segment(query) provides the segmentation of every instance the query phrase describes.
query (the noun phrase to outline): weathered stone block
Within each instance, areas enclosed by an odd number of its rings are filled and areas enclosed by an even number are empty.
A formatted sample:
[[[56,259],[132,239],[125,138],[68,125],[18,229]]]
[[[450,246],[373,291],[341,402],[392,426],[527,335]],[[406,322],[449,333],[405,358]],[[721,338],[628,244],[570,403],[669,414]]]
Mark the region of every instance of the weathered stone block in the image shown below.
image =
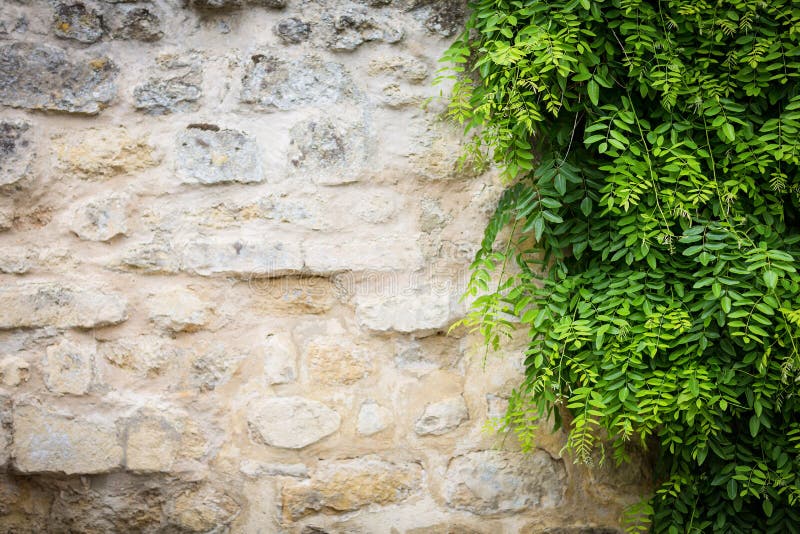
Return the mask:
[[[106,10],[104,14],[103,21],[107,28],[111,37],[115,39],[129,39],[150,42],[160,40],[164,35],[161,17],[157,10],[151,5],[135,4],[137,5],[118,5]]]
[[[0,272],[8,274],[23,274],[29,271],[32,266],[32,257],[36,254],[28,247],[4,247],[0,252]]]
[[[441,435],[454,430],[464,422],[469,419],[468,409],[465,401],[462,396],[452,398],[429,404],[425,407],[424,411],[415,423],[414,429],[417,434],[422,436],[427,435]]]
[[[177,163],[178,176],[183,183],[208,185],[237,182],[242,183],[253,183],[263,181],[265,177],[259,147],[254,139],[239,131],[224,129],[211,125],[191,125],[178,136]]]
[[[249,288],[254,292],[253,301],[254,306],[269,314],[278,313],[282,315],[313,314],[321,314],[327,312],[337,303],[337,287],[328,277],[302,276],[282,276],[277,278],[251,278],[248,282]]]
[[[245,6],[261,6],[276,9],[281,9],[287,6],[287,0],[190,0],[190,4],[194,7],[200,9],[218,10],[222,9],[239,8]]]
[[[392,463],[373,456],[367,456],[350,460],[322,462],[310,480],[301,482],[291,482],[284,485],[282,496],[283,514],[293,521],[314,512],[332,512],[337,513],[353,511],[368,505],[386,505],[401,502],[419,490],[422,482],[422,467],[416,463]]]
[[[36,406],[18,405],[14,411],[13,422],[14,434],[13,455],[15,468],[23,473],[63,473],[68,475],[104,473],[115,470],[120,467],[123,457],[123,450],[118,441],[117,432],[113,422],[97,418],[89,419],[52,413]]]
[[[122,194],[111,194],[93,198],[74,209],[69,226],[72,232],[82,239],[93,241],[108,241],[118,236],[127,234],[127,215],[129,199],[128,195]]]
[[[279,476],[286,476],[300,478],[308,478],[308,469],[306,465],[301,463],[293,464],[285,464],[267,463],[246,459],[240,463],[240,471],[246,476],[252,478]]]
[[[22,121],[0,121],[0,186],[13,184],[28,175],[34,154],[29,123]]]
[[[117,324],[127,319],[127,300],[117,293],[91,288],[81,288],[53,283],[20,283],[0,288],[0,329],[53,326],[60,328],[90,328]]]
[[[54,10],[53,25],[54,34],[58,37],[66,39],[72,39],[84,43],[93,43],[101,39],[103,35],[102,19],[100,14],[95,10],[81,2],[57,3]]]
[[[259,240],[252,239],[248,240],[236,236],[231,238],[223,237],[203,238],[193,240],[183,247],[181,255],[182,260],[181,264],[182,270],[205,276],[222,275],[253,277],[270,277],[301,272],[304,266],[302,255],[298,244],[294,242],[271,244],[267,238]]]
[[[130,174],[155,166],[159,163],[154,147],[143,137],[131,137],[124,127],[108,129],[88,129],[77,134],[55,137],[54,144],[58,169],[69,175],[81,179],[106,179],[114,176]]]
[[[140,243],[132,246],[125,252],[119,263],[119,267],[132,269],[151,274],[168,273],[174,273],[179,271],[180,267],[180,260],[171,243],[161,237],[156,237],[152,241],[145,243]]]
[[[94,340],[86,339],[78,340],[64,339],[58,343],[47,347],[43,365],[43,372],[45,385],[51,392],[61,394],[84,395],[90,390],[94,376],[94,363],[96,351],[96,344]]]
[[[135,107],[150,114],[157,115],[193,110],[197,109],[199,100],[202,94],[202,64],[197,56],[180,56],[172,54],[167,54],[157,57],[159,74],[149,79],[135,88],[133,94]]]
[[[368,73],[373,76],[384,75],[390,76],[396,79],[416,84],[421,84],[428,76],[429,70],[427,65],[421,60],[413,56],[397,55],[391,56],[383,56],[373,59],[368,66]]]
[[[482,515],[523,511],[534,511],[553,507],[561,504],[566,489],[567,477],[562,460],[556,460],[544,451],[539,450],[527,454],[502,451],[482,451],[469,453],[452,459],[446,471],[445,500],[449,507]]]
[[[451,294],[443,288],[434,289],[410,290],[401,291],[395,295],[382,295],[370,294],[357,296],[356,303],[356,317],[361,326],[370,330],[381,332],[393,331],[406,333],[419,332],[425,332],[445,329],[452,323]]]
[[[194,357],[191,363],[191,383],[201,391],[210,391],[227,383],[247,354],[237,351],[232,351],[221,345],[217,345],[208,350],[202,352]]]
[[[330,105],[354,96],[355,92],[350,75],[340,63],[326,62],[315,56],[308,56],[299,60],[285,60],[277,53],[254,54],[247,66],[242,82],[241,101],[255,106],[265,111],[291,110],[311,104],[318,105]]]
[[[342,234],[321,236],[311,235],[303,242],[305,265],[308,271],[318,274],[331,274],[350,271],[414,270],[423,266],[423,260],[415,236],[401,235],[386,235],[379,237],[365,237],[361,235]]]
[[[234,520],[242,509],[235,499],[222,490],[209,485],[203,485],[186,491],[177,496],[171,504],[168,514],[170,523],[188,532],[210,532],[223,528]]]
[[[212,304],[200,298],[192,291],[181,289],[175,289],[162,292],[149,298],[150,320],[157,326],[171,332],[194,331],[204,326],[211,316]]]
[[[311,28],[309,24],[295,17],[280,20],[274,28],[274,32],[281,40],[285,44],[296,44],[308,40]]]
[[[315,183],[323,185],[336,185],[358,181],[363,174],[366,157],[366,133],[363,125],[349,121],[340,120],[336,121],[323,117],[302,121],[291,129],[292,145],[289,155],[290,162],[295,169],[295,174],[311,177]]]
[[[372,370],[368,355],[361,349],[349,343],[344,342],[337,338],[317,338],[307,344],[303,359],[314,382],[326,385],[350,385],[369,375]]]
[[[180,434],[168,421],[161,417],[145,415],[132,420],[127,427],[125,462],[127,469],[139,472],[169,472],[172,468],[180,447]]]
[[[318,441],[338,430],[342,419],[337,412],[320,402],[300,397],[273,397],[254,402],[248,409],[248,424],[252,439],[274,447],[292,449],[300,449]]]
[[[393,415],[390,410],[380,405],[374,401],[369,400],[362,403],[358,416],[357,423],[357,430],[360,435],[366,436],[370,436],[382,431],[389,427],[393,422]]]
[[[266,381],[269,385],[290,383],[296,380],[297,376],[297,353],[296,348],[289,334],[281,333],[268,335],[264,345],[264,368]]]
[[[441,524],[432,525],[424,527],[411,529],[405,532],[407,534],[488,534],[489,531],[478,530],[474,528],[459,524],[447,523],[439,523]]]
[[[64,50],[46,45],[26,43],[13,43],[0,46],[0,103],[9,106],[37,110],[63,111],[73,113],[96,114],[112,102],[116,94],[115,80],[117,73],[117,68],[112,61],[104,57],[89,59],[81,57],[70,60]]]
[[[101,343],[98,348],[98,353],[111,364],[121,369],[137,372],[149,377],[160,375],[170,363],[178,359],[181,354],[181,350],[169,344],[161,337],[149,335],[140,335],[133,337],[114,340]]]
[[[327,47],[334,51],[352,51],[367,42],[378,41],[390,44],[399,42],[403,37],[403,32],[394,21],[376,13],[372,13],[362,6],[350,5],[338,9],[332,13],[324,13],[321,22],[321,30],[326,33],[324,40]]]
[[[24,359],[20,357],[12,355],[5,355],[0,360],[0,384],[9,387],[14,387],[18,386],[29,379],[30,375],[30,364]]]

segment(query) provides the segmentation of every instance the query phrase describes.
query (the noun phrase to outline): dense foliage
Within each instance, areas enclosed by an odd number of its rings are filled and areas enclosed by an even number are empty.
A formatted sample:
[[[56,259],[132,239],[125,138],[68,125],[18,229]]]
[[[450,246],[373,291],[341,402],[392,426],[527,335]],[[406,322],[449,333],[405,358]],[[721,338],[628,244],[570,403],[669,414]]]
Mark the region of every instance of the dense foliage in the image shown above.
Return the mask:
[[[515,392],[503,423],[529,447],[538,421],[550,419],[561,425],[561,409],[570,412],[568,450],[577,461],[590,462],[606,453],[623,462],[630,443],[658,442],[657,493],[650,503],[654,532],[800,532],[800,338],[800,277],[793,264],[800,255],[800,177],[797,172],[800,153],[800,4],[791,0],[476,0],[465,31],[443,57],[456,72],[449,114],[472,132],[471,159],[491,158],[504,169],[508,183],[476,258],[468,294],[475,300],[469,322],[494,346],[521,324],[531,332],[524,384]]]

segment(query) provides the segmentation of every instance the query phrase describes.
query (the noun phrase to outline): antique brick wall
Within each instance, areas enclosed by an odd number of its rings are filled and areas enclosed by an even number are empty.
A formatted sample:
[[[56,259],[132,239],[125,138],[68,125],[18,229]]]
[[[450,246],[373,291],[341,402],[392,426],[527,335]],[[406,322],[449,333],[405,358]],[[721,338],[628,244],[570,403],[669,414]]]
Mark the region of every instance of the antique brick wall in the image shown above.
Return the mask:
[[[648,476],[637,467],[582,469],[560,456],[563,436],[544,436],[535,452],[523,456],[514,442],[482,431],[487,419],[503,412],[504,400],[521,375],[524,338],[484,361],[477,339],[447,328],[465,312],[459,298],[481,231],[501,189],[497,176],[456,166],[461,133],[441,121],[442,102],[423,103],[440,90],[431,86],[439,56],[462,25],[465,8],[458,0],[95,0],[0,0],[0,463],[0,532],[491,533],[616,533],[621,506],[636,501]]]

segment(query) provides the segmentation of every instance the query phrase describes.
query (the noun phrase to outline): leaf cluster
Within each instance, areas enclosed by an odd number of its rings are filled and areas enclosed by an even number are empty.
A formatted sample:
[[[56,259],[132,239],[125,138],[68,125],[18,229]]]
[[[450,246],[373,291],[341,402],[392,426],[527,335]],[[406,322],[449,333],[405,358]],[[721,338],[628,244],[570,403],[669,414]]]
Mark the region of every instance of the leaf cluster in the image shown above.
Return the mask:
[[[653,532],[800,532],[800,275],[793,264],[800,255],[800,178],[797,171],[800,152],[800,5],[790,0],[475,0],[466,30],[444,55],[455,83],[449,115],[473,134],[471,151],[495,160],[509,184],[486,231],[467,292],[476,303],[467,319],[493,347],[520,324],[530,331],[525,380],[513,396],[502,426],[518,433],[524,445],[532,446],[536,422],[550,417],[561,425],[561,409],[570,411],[568,453],[588,464],[608,439],[616,462],[625,461],[629,444],[657,439],[659,488],[651,503]]]

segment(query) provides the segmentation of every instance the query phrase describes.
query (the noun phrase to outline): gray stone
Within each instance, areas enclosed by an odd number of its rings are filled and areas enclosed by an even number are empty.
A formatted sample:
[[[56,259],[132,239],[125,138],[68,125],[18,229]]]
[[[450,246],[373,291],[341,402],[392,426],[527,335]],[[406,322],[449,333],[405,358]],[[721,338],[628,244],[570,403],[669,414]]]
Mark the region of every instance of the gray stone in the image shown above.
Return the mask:
[[[302,272],[304,265],[299,243],[293,242],[270,244],[265,237],[260,240],[231,237],[198,238],[185,245],[181,252],[181,268],[185,271],[205,276],[222,275],[252,277],[271,277]]]
[[[241,131],[224,129],[211,125],[191,125],[178,136],[177,159],[178,178],[184,183],[210,185],[236,182],[241,183],[253,183],[263,181],[265,177],[259,148],[255,140]]]
[[[357,423],[357,430],[360,435],[366,436],[370,436],[382,431],[389,427],[393,421],[393,416],[390,410],[380,405],[373,401],[368,400],[362,403],[358,416]]]
[[[95,10],[81,2],[73,2],[69,3],[58,3],[55,7],[53,21],[54,34],[58,37],[66,39],[72,39],[84,43],[93,43],[101,39],[103,35],[102,19],[100,14]]]
[[[289,383],[295,381],[297,376],[297,352],[290,335],[285,333],[268,334],[264,347],[264,369],[267,384],[272,385]]]
[[[92,288],[82,288],[54,283],[37,283],[8,284],[0,288],[0,329],[42,327],[49,326],[59,328],[90,328],[117,324],[127,320],[127,301],[122,295],[105,290]]]
[[[294,464],[288,464],[266,463],[248,459],[243,459],[240,464],[240,472],[251,478],[256,478],[264,476],[285,476],[299,478],[308,478],[308,467],[304,464],[300,463]]]
[[[274,28],[274,32],[281,40],[284,44],[295,44],[300,43],[308,39],[310,34],[311,28],[309,24],[297,18],[292,17],[280,20]]]
[[[196,110],[202,93],[202,65],[197,57],[183,57],[172,55],[162,55],[156,60],[163,75],[151,78],[135,88],[133,94],[135,107],[150,114],[158,115],[177,112]]]
[[[374,76],[381,75],[387,75],[393,78],[415,84],[421,84],[428,76],[428,67],[423,61],[412,56],[395,55],[391,56],[383,56],[372,60],[369,65],[368,70],[369,74]]]
[[[74,209],[72,218],[69,226],[71,231],[81,239],[93,241],[109,241],[115,237],[127,234],[127,215],[129,196],[122,194],[112,194],[93,198]]]
[[[290,161],[297,174],[310,177],[315,183],[323,185],[335,185],[357,181],[361,176],[366,159],[366,133],[363,125],[343,120],[335,121],[324,117],[299,122],[290,131],[292,145],[289,154]]]
[[[260,400],[251,404],[248,413],[248,424],[252,439],[274,447],[292,449],[300,449],[312,444],[335,432],[341,424],[341,418],[337,412],[320,402],[300,397],[273,397]]]
[[[104,13],[103,21],[107,28],[111,37],[115,39],[124,39],[151,42],[159,40],[163,37],[163,26],[160,15],[151,5],[135,4],[137,5],[115,5]]]
[[[617,528],[605,527],[583,526],[572,526],[568,527],[552,527],[541,529],[532,529],[529,534],[621,534],[624,532]]]
[[[191,370],[191,379],[192,385],[202,391],[210,391],[227,383],[233,375],[242,360],[246,358],[247,354],[239,352],[232,352],[223,346],[219,345],[200,354],[193,359]]]
[[[20,357],[12,355],[6,355],[0,359],[0,384],[7,387],[16,387],[25,382],[27,382],[30,376],[30,365],[27,361]]]
[[[322,18],[323,28],[328,28],[329,35],[325,38],[327,47],[335,51],[350,51],[354,50],[364,43],[371,41],[379,41],[391,44],[398,42],[403,38],[403,31],[397,27],[396,21],[385,19],[381,20],[376,16],[368,12],[366,8],[359,6],[349,6],[336,11],[333,15],[325,14]]]
[[[467,4],[466,0],[415,0],[411,7],[416,18],[422,21],[426,29],[431,33],[439,35],[443,37],[449,37],[461,31],[463,27],[463,23],[466,17],[467,9]]]
[[[245,6],[258,6],[276,9],[281,9],[287,6],[287,0],[190,0],[191,5],[196,8],[201,9],[217,10],[222,9],[239,8]]]
[[[441,435],[454,430],[469,418],[468,408],[462,395],[438,402],[429,404],[425,407],[424,411],[415,423],[414,429],[417,434],[422,436],[429,435]]]
[[[0,46],[0,103],[10,106],[36,110],[62,111],[72,113],[97,114],[113,100],[116,94],[115,80],[117,73],[117,68],[112,61],[104,57],[89,59],[80,57],[68,58],[64,50],[52,46],[28,43],[14,43]]]
[[[180,265],[180,259],[177,257],[172,245],[168,242],[160,237],[156,237],[150,242],[133,245],[124,255],[121,259],[119,267],[128,268],[150,274],[174,273],[179,271]]]
[[[30,125],[26,122],[20,121],[0,121],[0,186],[13,184],[28,175],[34,155],[33,147],[29,129]]]
[[[11,422],[12,415],[11,410],[12,406],[11,399],[5,396],[0,396],[0,470],[4,471],[8,464],[11,458],[12,433]],[[8,514],[10,510],[3,504],[7,496],[3,490],[2,481],[0,481],[0,515]]]
[[[87,393],[91,387],[94,376],[94,362],[96,351],[96,343],[92,340],[75,340],[65,339],[56,344],[47,347],[43,365],[44,382],[48,390],[54,393],[61,394],[82,395]]]
[[[241,101],[253,105],[265,111],[292,110],[309,104],[324,105],[334,104],[354,96],[354,88],[350,75],[341,64],[334,62],[325,62],[315,56],[309,56],[296,60],[285,60],[277,53],[254,54],[248,63],[242,81]]]
[[[123,450],[119,443],[115,427],[112,422],[103,420],[98,417],[90,419],[74,416],[52,413],[35,406],[19,405],[15,408],[13,418],[14,434],[13,455],[15,468],[23,473],[63,473],[67,475],[105,473],[119,468],[123,458]]]
[[[446,504],[451,508],[468,511],[480,515],[525,511],[532,512],[557,506],[562,502],[567,487],[567,477],[563,461],[554,459],[545,451],[537,450],[531,453],[518,453],[503,451],[482,451],[469,453],[452,459],[446,471],[444,492]]]
[[[141,335],[133,337],[114,340],[101,343],[98,350],[99,354],[108,362],[118,368],[139,373],[148,377],[155,377],[162,373],[170,363],[178,362],[182,354],[181,350],[169,344],[161,337],[150,335]]]

